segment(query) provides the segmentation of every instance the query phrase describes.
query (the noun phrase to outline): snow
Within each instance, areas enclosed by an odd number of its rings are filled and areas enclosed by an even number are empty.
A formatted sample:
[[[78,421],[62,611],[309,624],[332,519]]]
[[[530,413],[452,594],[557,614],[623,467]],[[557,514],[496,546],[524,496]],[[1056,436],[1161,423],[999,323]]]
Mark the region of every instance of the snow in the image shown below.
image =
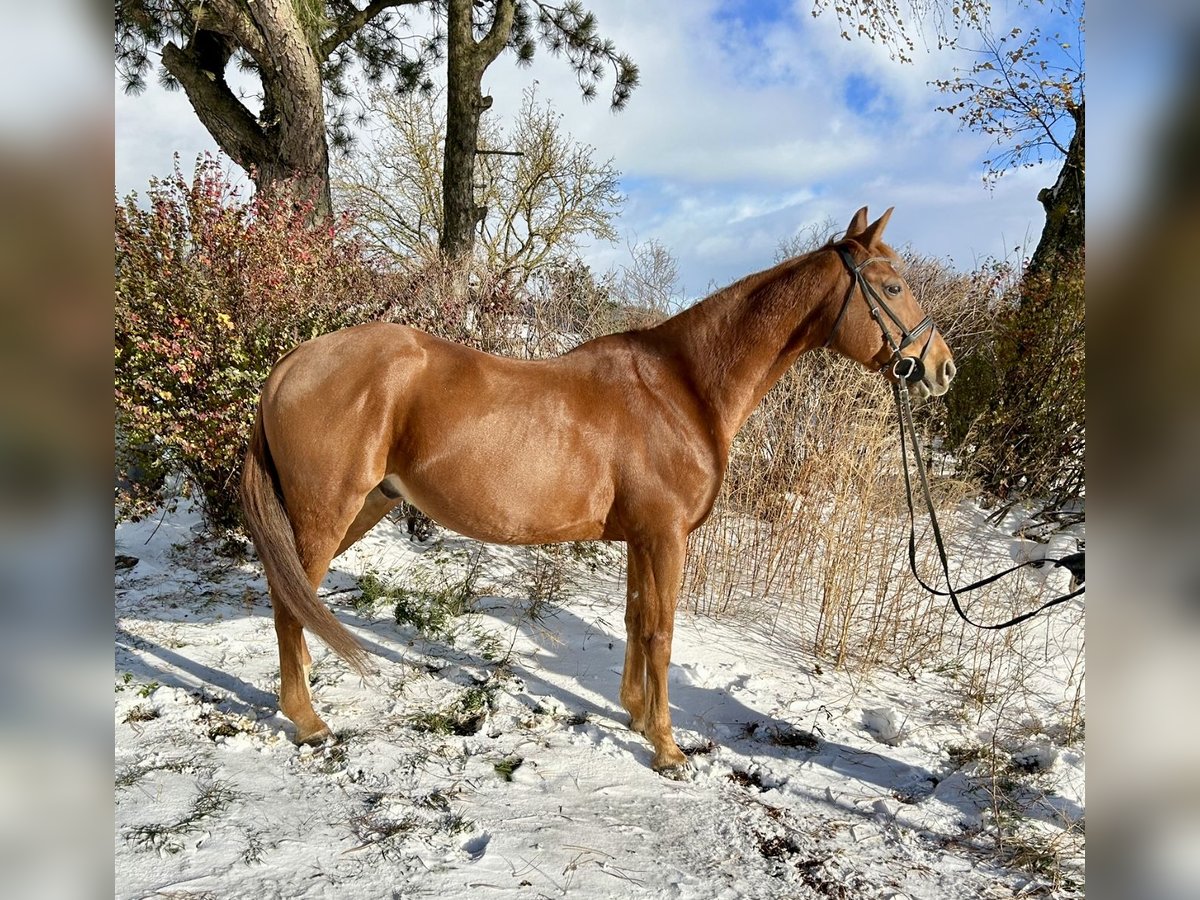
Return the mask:
[[[628,728],[617,698],[624,653],[622,555],[603,553],[594,571],[580,563],[555,600],[535,600],[515,588],[534,550],[484,547],[448,534],[440,557],[386,521],[336,562],[322,590],[337,615],[375,654],[376,674],[362,680],[314,639],[314,703],[338,738],[317,748],[293,745],[291,724],[275,709],[278,668],[266,586],[257,561],[225,558],[201,535],[197,516],[187,510],[117,527],[117,553],[139,558],[135,567],[116,573],[116,896],[343,897],[967,898],[1081,895],[1085,753],[1082,736],[1065,727],[1065,710],[1082,690],[1083,599],[1074,600],[996,644],[966,629],[958,656],[906,672],[838,670],[807,652],[812,637],[795,624],[677,615],[670,683],[676,737],[695,767],[691,780],[674,782],[651,771],[651,746]],[[429,635],[394,620],[394,603],[355,607],[357,577],[370,570],[402,584],[476,559],[483,596],[445,630]],[[957,667],[971,654],[1017,658],[1013,684],[994,683],[982,704],[968,702]],[[951,523],[1006,556],[1013,539],[960,515]],[[1059,851],[1054,867],[1038,867],[1015,850],[1050,846]],[[1041,571],[1031,576],[1065,588],[1066,573]],[[1009,839],[997,849],[997,828]]]

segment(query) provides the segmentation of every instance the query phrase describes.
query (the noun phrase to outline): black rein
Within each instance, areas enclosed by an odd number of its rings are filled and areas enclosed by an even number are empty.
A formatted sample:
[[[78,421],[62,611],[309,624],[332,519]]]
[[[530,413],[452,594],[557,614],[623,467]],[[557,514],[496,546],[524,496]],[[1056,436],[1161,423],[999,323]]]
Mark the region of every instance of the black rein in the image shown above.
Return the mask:
[[[1052,607],[1063,603],[1083,593],[1084,586],[1048,601],[1035,609],[998,624],[983,624],[973,621],[964,610],[957,596],[989,584],[1025,566],[1052,564],[1069,569],[1082,585],[1083,555],[1079,552],[1059,559],[1028,560],[956,590],[952,585],[946,551],[931,496],[907,392],[907,383],[921,380],[924,375],[924,359],[937,328],[928,315],[911,331],[865,279],[861,269],[877,258],[871,257],[857,264],[845,249],[838,247],[838,253],[853,276],[849,290],[825,345],[829,346],[845,314],[857,286],[894,354],[883,369],[890,368],[895,379],[892,385],[899,420],[901,454],[910,524],[908,548],[911,571],[921,586],[934,595],[949,597],[957,614],[968,624],[983,630],[999,630],[1017,625]],[[908,459],[907,442],[910,438],[922,490],[947,588],[945,592],[926,584],[917,570],[914,502]],[[929,333],[919,357],[903,356],[900,351],[914,342],[927,328]],[[898,343],[884,321],[885,314],[899,330],[901,338]]]

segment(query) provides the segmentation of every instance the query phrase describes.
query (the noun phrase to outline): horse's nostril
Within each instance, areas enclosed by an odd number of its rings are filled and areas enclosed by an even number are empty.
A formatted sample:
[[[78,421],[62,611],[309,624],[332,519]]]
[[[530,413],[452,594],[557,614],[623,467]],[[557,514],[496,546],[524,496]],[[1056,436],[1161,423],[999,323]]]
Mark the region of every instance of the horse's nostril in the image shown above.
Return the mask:
[[[954,378],[957,370],[953,360],[946,360],[943,366],[943,376],[945,381],[948,382]]]

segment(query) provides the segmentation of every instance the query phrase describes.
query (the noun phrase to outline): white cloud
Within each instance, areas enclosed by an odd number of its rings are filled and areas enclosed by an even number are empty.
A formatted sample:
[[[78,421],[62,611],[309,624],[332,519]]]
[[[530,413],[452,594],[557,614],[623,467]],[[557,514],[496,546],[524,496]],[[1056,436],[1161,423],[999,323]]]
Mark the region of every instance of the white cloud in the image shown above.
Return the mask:
[[[490,88],[498,110],[515,106],[514,97],[531,74],[563,113],[566,128],[614,160],[634,185],[624,224],[641,238],[659,238],[678,256],[689,294],[770,264],[779,241],[806,225],[830,217],[842,223],[864,202],[877,211],[896,205],[894,236],[924,253],[950,258],[964,268],[986,255],[1003,255],[1036,239],[1042,223],[1036,190],[1053,181],[1054,172],[1011,172],[991,191],[982,183],[980,163],[990,150],[988,139],[959,131],[956,120],[934,109],[943,99],[928,83],[967,63],[964,53],[917,54],[912,65],[895,63],[884,48],[862,41],[844,41],[832,17],[811,18],[809,3],[799,0],[794,18],[755,33],[714,22],[717,3],[595,3],[601,29],[640,63],[643,78],[626,111],[613,117],[597,104],[583,105],[561,61],[539,57],[532,72],[497,67]],[[876,93],[866,106],[848,107],[846,81],[853,77]],[[600,249],[591,256],[598,263],[612,254]]]

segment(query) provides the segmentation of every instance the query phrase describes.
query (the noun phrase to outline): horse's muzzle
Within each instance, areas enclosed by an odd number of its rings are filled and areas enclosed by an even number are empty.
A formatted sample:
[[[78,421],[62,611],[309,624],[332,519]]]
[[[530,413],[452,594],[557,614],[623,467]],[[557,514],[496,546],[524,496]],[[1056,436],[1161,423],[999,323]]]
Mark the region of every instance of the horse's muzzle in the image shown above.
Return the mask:
[[[947,392],[957,371],[956,366],[952,359],[948,358],[936,367],[934,373],[927,373],[923,381],[931,396],[941,396]]]
[[[890,370],[890,374],[897,382],[906,387],[914,398],[923,399],[933,396],[940,396],[946,393],[957,371],[954,362],[948,358],[930,371],[918,357],[901,357],[895,360]]]

